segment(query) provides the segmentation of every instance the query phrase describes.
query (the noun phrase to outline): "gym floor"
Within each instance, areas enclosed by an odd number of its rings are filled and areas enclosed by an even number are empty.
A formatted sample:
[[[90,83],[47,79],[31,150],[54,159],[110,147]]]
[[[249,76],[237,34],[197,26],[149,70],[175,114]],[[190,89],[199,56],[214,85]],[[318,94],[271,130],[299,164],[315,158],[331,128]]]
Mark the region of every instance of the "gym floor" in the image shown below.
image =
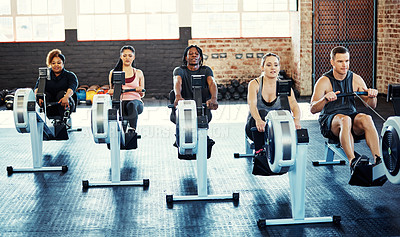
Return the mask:
[[[208,184],[209,194],[224,194],[241,193],[238,204],[231,201],[203,201],[179,202],[167,207],[166,195],[197,195],[196,176],[196,162],[177,159],[177,149],[173,147],[175,128],[169,121],[169,111],[166,106],[168,101],[145,101],[145,110],[139,118],[138,132],[143,137],[138,142],[139,149],[121,152],[121,180],[135,180],[150,179],[149,188],[131,186],[119,187],[98,187],[82,190],[82,180],[97,181],[110,181],[110,153],[105,144],[95,144],[90,127],[90,106],[81,105],[73,115],[73,128],[82,127],[82,132],[71,132],[69,141],[45,141],[43,147],[43,166],[68,165],[68,172],[15,173],[8,176],[6,166],[32,166],[30,134],[19,134],[14,127],[12,112],[0,107],[0,236],[231,236],[400,236],[400,186],[387,182],[381,187],[358,187],[349,185],[350,172],[349,166],[313,167],[311,160],[322,158],[325,140],[320,133],[316,116],[308,113],[308,98],[300,98],[303,114],[302,127],[307,128],[310,138],[307,161],[305,217],[341,216],[341,225],[331,223],[282,226],[274,226],[258,229],[257,219],[270,219],[291,218],[291,208],[288,175],[269,177],[251,175],[252,162],[250,158],[234,159],[234,152],[244,152],[244,125],[248,111],[246,103],[221,102],[220,107],[213,115],[213,120],[210,124],[209,134],[216,142],[208,163]],[[380,97],[377,110],[385,119],[393,114],[392,105]],[[384,122],[360,104],[359,109],[372,115],[379,133]],[[371,156],[364,141],[355,146],[359,153]]]

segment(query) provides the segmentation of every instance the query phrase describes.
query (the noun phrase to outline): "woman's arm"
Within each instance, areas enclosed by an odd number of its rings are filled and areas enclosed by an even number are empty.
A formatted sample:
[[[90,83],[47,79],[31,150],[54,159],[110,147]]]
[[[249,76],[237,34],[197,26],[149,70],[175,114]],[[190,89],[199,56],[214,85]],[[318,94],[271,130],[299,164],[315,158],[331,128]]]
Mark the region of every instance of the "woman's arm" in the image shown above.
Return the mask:
[[[294,119],[294,121],[296,129],[300,129],[301,128],[300,121],[301,115],[301,111],[296,99],[294,95],[294,92],[292,88],[291,91],[291,96],[288,97],[290,108],[292,112]]]
[[[259,88],[258,78],[251,80],[248,86],[248,92],[247,101],[249,106],[249,110],[251,115],[254,119],[256,123],[257,130],[260,132],[264,132],[266,123],[262,119],[258,111],[257,106],[257,95]]]
[[[144,98],[145,93],[141,90],[145,88],[145,81],[143,72],[139,69],[136,69],[136,72],[139,79],[139,85],[140,86],[136,87],[136,92],[138,92],[142,98],[143,96]]]
[[[109,84],[110,88],[108,92],[108,94],[112,96],[113,94],[113,89],[112,80],[112,76],[113,70],[111,70],[109,74]]]

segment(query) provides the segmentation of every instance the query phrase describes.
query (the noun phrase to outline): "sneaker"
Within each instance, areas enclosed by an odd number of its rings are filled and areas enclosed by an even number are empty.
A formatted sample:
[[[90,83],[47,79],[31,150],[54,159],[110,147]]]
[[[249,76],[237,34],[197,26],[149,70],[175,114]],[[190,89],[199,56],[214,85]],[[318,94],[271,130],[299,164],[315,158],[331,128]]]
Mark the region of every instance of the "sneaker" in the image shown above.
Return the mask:
[[[212,151],[212,147],[215,145],[215,141],[207,136],[207,158],[208,160],[211,156]]]
[[[374,163],[375,166],[381,163],[382,163],[382,158],[380,156],[376,155],[375,156],[375,165]]]
[[[363,155],[356,158],[353,158],[350,163],[350,168],[351,174],[353,173],[356,167],[356,166],[367,165],[369,164],[369,158],[367,156]]]
[[[136,129],[129,126],[128,126],[126,130],[126,133],[135,133],[135,131]]]

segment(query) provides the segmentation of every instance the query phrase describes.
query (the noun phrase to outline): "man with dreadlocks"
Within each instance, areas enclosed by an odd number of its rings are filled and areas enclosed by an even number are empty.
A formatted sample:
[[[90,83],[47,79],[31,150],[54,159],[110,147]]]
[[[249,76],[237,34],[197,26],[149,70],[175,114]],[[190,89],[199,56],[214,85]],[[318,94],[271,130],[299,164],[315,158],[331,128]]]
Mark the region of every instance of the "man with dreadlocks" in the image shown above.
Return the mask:
[[[207,108],[206,113],[209,123],[212,118],[211,110],[215,110],[218,108],[217,95],[217,86],[213,76],[213,72],[210,67],[203,65],[203,54],[201,48],[195,45],[190,45],[184,50],[183,59],[182,57],[183,64],[180,66],[175,68],[173,72],[174,85],[173,90],[170,95],[170,100],[176,108],[179,100],[189,100],[193,99],[192,82],[191,75],[202,75],[206,76],[202,80],[202,103],[206,103]],[[211,148],[215,143],[212,139],[208,138],[207,145],[209,149],[208,158],[209,158],[211,152]],[[176,123],[176,117],[175,108],[173,108],[170,118],[173,123]]]
[[[185,50],[183,56],[183,63],[180,67],[176,67],[173,72],[174,86],[174,91],[175,97],[173,101],[175,108],[177,105],[179,100],[189,99],[193,99],[191,75],[205,75],[202,85],[203,90],[202,91],[203,103],[206,103],[208,109],[215,110],[218,108],[217,95],[217,86],[213,76],[213,72],[210,67],[203,65],[203,56],[201,48],[195,45],[189,45]],[[171,117],[171,121],[175,123],[176,122],[175,111],[173,110]],[[207,110],[208,122],[210,122],[212,118],[210,110]],[[171,99],[173,99],[173,94]]]

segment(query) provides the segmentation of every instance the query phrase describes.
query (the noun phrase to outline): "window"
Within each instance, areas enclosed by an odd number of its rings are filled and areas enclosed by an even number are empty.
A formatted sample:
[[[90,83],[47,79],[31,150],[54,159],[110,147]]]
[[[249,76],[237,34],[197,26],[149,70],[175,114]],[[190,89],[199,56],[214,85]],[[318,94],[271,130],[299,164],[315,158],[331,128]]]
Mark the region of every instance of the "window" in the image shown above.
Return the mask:
[[[65,40],[64,19],[62,5],[62,0],[16,0],[15,9],[11,6],[11,1],[3,1],[0,2],[0,42],[25,41],[61,41]]]
[[[178,19],[176,7],[176,0],[84,0],[80,0],[79,5],[78,30],[78,40],[114,40],[137,39],[175,39],[179,38],[179,34]]]
[[[216,38],[239,37],[286,37],[290,36],[290,11],[296,11],[296,0],[245,0],[241,1],[235,0],[193,0],[192,29],[192,34],[194,38]]]

